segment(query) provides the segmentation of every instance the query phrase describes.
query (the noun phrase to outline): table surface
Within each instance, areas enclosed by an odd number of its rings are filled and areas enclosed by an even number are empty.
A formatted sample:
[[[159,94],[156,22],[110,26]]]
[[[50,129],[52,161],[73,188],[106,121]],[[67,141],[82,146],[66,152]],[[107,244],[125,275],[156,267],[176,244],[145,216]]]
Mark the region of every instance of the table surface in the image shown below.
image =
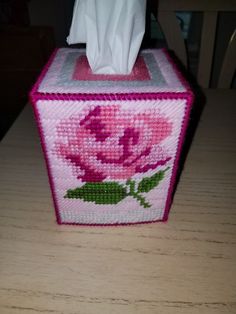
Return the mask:
[[[120,227],[96,227],[60,226],[56,224],[46,171],[31,108],[27,106],[2,142],[0,149],[0,314],[26,313],[103,314],[135,313],[140,314],[164,313],[187,314],[236,313],[236,90],[211,90],[206,91],[207,102],[202,115],[176,191],[168,222]]]

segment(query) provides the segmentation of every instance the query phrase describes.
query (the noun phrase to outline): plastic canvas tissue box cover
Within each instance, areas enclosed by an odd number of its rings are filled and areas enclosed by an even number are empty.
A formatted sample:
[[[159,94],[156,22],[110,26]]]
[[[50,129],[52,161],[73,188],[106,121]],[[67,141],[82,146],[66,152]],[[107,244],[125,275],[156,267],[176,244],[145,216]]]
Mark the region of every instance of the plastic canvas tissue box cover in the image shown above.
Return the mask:
[[[142,51],[130,75],[94,75],[91,71],[83,50],[63,48],[55,51],[32,90],[31,96],[47,166],[58,223],[100,225],[129,224],[167,220],[168,216],[181,148],[189,118],[192,101],[192,93],[165,50],[150,50]]]

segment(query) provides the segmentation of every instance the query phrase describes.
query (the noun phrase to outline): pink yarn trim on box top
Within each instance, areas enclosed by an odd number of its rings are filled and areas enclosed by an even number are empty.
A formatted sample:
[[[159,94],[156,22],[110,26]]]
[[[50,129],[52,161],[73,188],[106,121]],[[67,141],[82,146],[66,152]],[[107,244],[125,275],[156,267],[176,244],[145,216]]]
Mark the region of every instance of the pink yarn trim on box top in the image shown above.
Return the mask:
[[[92,71],[90,67],[86,56],[84,55],[78,58],[76,62],[75,69],[72,78],[73,80],[90,81],[128,81],[126,80],[133,81],[141,81],[150,80],[150,75],[144,60],[142,56],[138,57],[136,62],[131,73],[127,75],[114,75],[96,74],[92,73]]]

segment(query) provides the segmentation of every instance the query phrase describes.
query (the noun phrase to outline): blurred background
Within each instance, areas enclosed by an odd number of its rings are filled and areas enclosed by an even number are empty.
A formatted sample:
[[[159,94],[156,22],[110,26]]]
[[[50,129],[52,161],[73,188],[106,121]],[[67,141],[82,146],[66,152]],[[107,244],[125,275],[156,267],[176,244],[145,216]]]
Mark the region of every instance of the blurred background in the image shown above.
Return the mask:
[[[0,78],[1,94],[0,117],[0,138],[1,140],[25,105],[28,99],[28,94],[31,87],[48,58],[55,47],[67,46],[66,41],[70,26],[73,10],[74,0],[0,0]],[[201,32],[203,17],[202,12],[183,12],[179,11],[175,12],[185,43],[188,55],[189,71],[196,76],[200,48],[201,36]],[[214,56],[209,87],[215,88],[217,83],[217,79],[221,66],[225,51],[231,36],[235,28],[236,12],[220,12],[218,16],[217,23],[216,39],[214,45]],[[142,47],[145,48],[154,47],[158,48],[167,46],[165,38],[157,21],[157,13],[158,1],[154,0],[147,0],[147,7],[146,31]],[[232,85],[233,89],[236,86],[234,78]]]

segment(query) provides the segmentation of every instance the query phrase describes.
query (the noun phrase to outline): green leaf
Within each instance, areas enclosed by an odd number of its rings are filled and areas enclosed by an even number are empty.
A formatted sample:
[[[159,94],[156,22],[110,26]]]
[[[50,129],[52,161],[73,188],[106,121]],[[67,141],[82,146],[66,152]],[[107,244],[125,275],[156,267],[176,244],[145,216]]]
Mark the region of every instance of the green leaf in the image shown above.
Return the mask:
[[[76,199],[82,199],[87,202],[93,202],[97,204],[117,204],[127,196],[127,192],[125,187],[116,182],[89,182],[82,186],[73,190],[68,190],[65,196],[64,195],[65,198]]]
[[[159,182],[164,178],[165,173],[169,168],[169,167],[164,170],[162,170],[158,172],[152,176],[151,177],[147,177],[141,180],[138,186],[138,192],[146,192],[146,193],[150,191],[154,188],[158,186]]]

